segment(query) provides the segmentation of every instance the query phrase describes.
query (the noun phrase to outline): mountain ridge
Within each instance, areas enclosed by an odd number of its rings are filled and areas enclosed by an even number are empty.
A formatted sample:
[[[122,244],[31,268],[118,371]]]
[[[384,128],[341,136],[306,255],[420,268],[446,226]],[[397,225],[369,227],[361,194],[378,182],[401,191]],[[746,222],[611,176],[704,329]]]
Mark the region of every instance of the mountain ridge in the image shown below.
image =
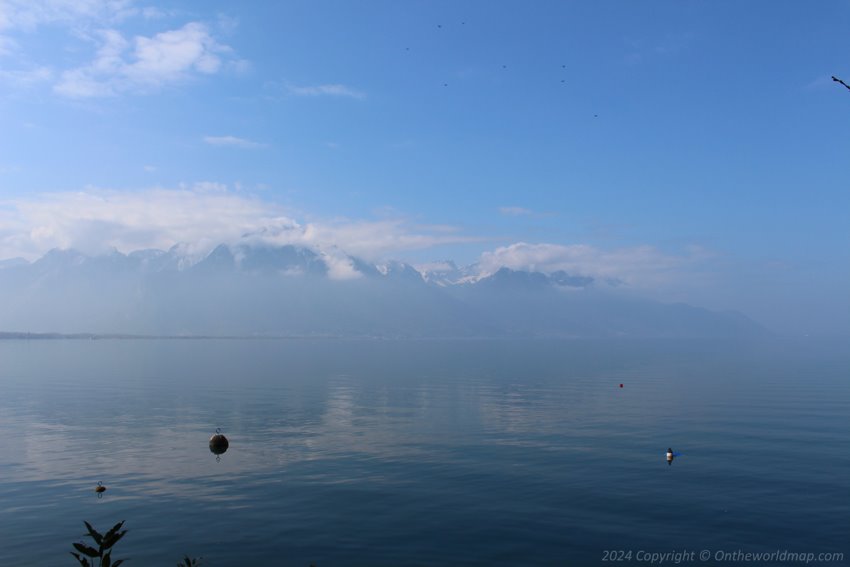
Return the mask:
[[[601,282],[591,276],[560,271],[549,273],[501,268],[489,274],[448,264],[449,276],[436,278],[432,273],[398,261],[375,264],[337,250],[317,250],[301,246],[242,243],[217,245],[209,254],[192,257],[177,245],[168,250],[139,250],[125,254],[115,251],[93,256],[71,249],[50,251],[32,263],[0,263],[0,292],[10,300],[0,304],[0,328],[31,332],[154,335],[252,336],[256,335],[315,336],[469,337],[480,336],[548,337],[696,336],[739,337],[764,335],[768,332],[741,313],[712,311],[689,305],[656,302],[620,292],[621,282]]]

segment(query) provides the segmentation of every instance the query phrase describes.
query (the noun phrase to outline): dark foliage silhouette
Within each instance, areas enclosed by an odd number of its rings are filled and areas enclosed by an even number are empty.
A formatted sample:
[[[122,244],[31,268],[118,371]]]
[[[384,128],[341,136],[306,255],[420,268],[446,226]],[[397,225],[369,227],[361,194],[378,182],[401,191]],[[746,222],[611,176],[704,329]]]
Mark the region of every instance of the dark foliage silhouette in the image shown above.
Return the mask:
[[[118,559],[113,562],[111,555],[113,546],[128,532],[121,529],[125,521],[119,522],[103,535],[98,532],[88,523],[84,521],[86,527],[88,532],[86,535],[92,539],[97,546],[97,548],[92,547],[81,542],[72,544],[78,552],[70,552],[78,561],[82,567],[117,567],[123,563],[126,559]],[[95,565],[95,559],[100,561]]]

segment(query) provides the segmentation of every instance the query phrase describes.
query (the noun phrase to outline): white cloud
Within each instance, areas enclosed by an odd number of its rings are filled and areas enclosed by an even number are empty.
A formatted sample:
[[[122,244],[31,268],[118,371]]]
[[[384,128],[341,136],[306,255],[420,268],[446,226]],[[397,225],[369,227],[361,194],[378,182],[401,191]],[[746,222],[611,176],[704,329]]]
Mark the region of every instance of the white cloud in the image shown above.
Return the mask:
[[[375,220],[337,218],[300,221],[286,207],[213,181],[203,181],[177,188],[154,188],[136,191],[90,189],[74,192],[60,192],[0,201],[0,259],[22,257],[33,261],[52,248],[75,248],[87,253],[101,253],[113,249],[125,252],[147,248],[168,249],[177,244],[191,260],[200,258],[220,243],[255,242],[279,245],[294,244],[311,248],[323,256],[331,269],[331,276],[340,279],[357,277],[347,253],[371,261],[384,261],[412,251],[488,240],[480,237],[464,235],[452,227],[416,224],[400,216]],[[560,269],[577,276],[591,276],[600,281],[615,280],[640,290],[674,289],[703,276],[699,270],[711,266],[714,254],[696,246],[674,255],[646,245],[603,250],[587,244],[517,243],[481,253],[477,268],[480,276],[490,275],[502,267],[551,273]],[[433,271],[452,271],[455,267],[448,262],[426,266]]]
[[[529,209],[525,208],[516,206],[507,206],[505,207],[500,207],[499,211],[502,215],[511,216],[522,216],[531,215],[534,213]]]
[[[119,32],[112,30],[104,30],[100,32],[101,43],[94,60],[89,66],[63,72],[59,82],[53,87],[57,92],[66,96],[75,97],[108,96],[128,86],[119,87],[118,80],[125,65],[123,58],[123,54],[128,44]]]
[[[202,139],[205,143],[216,146],[225,146],[242,148],[247,149],[252,149],[265,147],[265,144],[263,144],[246,139],[232,136],[206,136]]]
[[[199,76],[216,74],[226,65],[237,70],[246,69],[248,63],[233,56],[232,49],[216,40],[207,25],[200,22],[191,22],[178,29],[163,31],[149,37],[141,35],[128,39],[116,28],[132,17],[150,22],[171,15],[156,7],[141,5],[133,0],[0,0],[0,57],[15,54],[22,50],[17,40],[21,34],[34,32],[41,26],[63,26],[72,37],[96,43],[96,51],[93,59],[86,64],[64,70],[51,70],[42,65],[21,59],[18,70],[11,70],[7,64],[0,80],[17,87],[28,87],[36,77],[43,79],[47,71],[59,77],[52,87],[60,95],[77,98],[110,96],[125,92],[146,93]],[[216,29],[228,31],[220,22]]]
[[[584,244],[564,245],[548,243],[531,244],[520,242],[481,254],[479,265],[481,276],[487,276],[504,267],[516,270],[538,271],[547,273],[562,270],[572,275],[590,276],[603,280],[616,280],[634,287],[649,287],[665,284],[677,279],[690,264],[707,258],[703,249],[690,249],[687,255],[676,256],[663,253],[654,247],[645,245],[611,250],[605,250]]]
[[[349,253],[368,260],[379,260],[401,251],[422,250],[444,245],[474,242],[481,242],[483,238],[446,233],[443,226],[413,225],[403,218],[372,221],[342,219],[317,223],[308,223],[304,229],[304,237],[308,242],[336,244]]]
[[[135,62],[127,68],[128,75],[135,77],[139,82],[156,84],[165,81],[179,80],[188,71],[193,70],[208,74],[215,73],[220,68],[221,62],[218,53],[230,51],[229,47],[218,44],[210,35],[206,26],[198,22],[191,22],[179,29],[160,33],[151,38],[140,36],[136,38]]]
[[[352,262],[351,258],[336,246],[331,246],[321,252],[322,258],[328,268],[328,275],[331,279],[344,280],[357,279],[364,275],[356,269]]]
[[[227,185],[222,183],[210,181],[201,181],[193,184],[190,188],[184,184],[181,184],[181,190],[190,190],[199,193],[226,193],[228,189]]]
[[[500,213],[505,216],[519,217],[523,216],[537,218],[543,218],[557,216],[557,213],[535,211],[527,208],[516,206],[503,206],[498,209]]]
[[[51,193],[32,198],[0,202],[0,257],[23,256],[33,260],[51,248],[76,248],[93,253],[115,248],[124,252],[146,248],[166,249],[178,243],[185,243],[202,252],[205,247],[235,239],[244,233],[272,224],[292,223],[278,207],[253,198],[230,194],[220,185],[206,182],[189,189],[152,189],[135,192],[121,192],[93,189],[77,192]]]
[[[418,271],[424,274],[429,273],[448,273],[457,270],[457,267],[453,261],[444,260],[442,261],[437,261],[418,264],[414,266]]]
[[[0,70],[0,81],[16,88],[27,88],[40,83],[44,83],[53,79],[53,73],[48,67],[38,67],[33,69],[23,70]]]
[[[335,276],[345,279],[352,269],[340,251],[370,260],[379,260],[401,252],[440,245],[479,240],[420,225],[413,225],[404,219],[360,220],[339,219],[299,223],[283,206],[240,192],[236,193],[221,183],[208,181],[173,189],[155,188],[132,192],[89,189],[82,191],[43,194],[37,197],[0,201],[0,258],[23,257],[33,261],[52,248],[75,248],[88,253],[100,253],[112,249],[124,252],[148,248],[167,249],[179,243],[189,255],[202,256],[218,244],[254,241],[280,245],[295,244],[309,247],[322,253],[329,261]]]
[[[30,31],[42,25],[59,23],[69,25],[77,25],[94,22],[99,23],[108,23],[120,21],[137,14],[139,10],[133,6],[133,0],[0,0],[0,30],[15,29]]]
[[[326,85],[306,86],[289,86],[288,89],[290,93],[300,96],[328,96],[347,97],[359,99],[365,98],[365,93],[340,84],[324,84]]]
[[[199,22],[191,22],[178,29],[162,32],[151,37],[137,36],[130,43],[115,29],[100,30],[97,35],[99,46],[93,61],[87,65],[63,72],[54,90],[61,95],[78,98],[116,95],[127,91],[146,92],[185,81],[195,76],[216,74],[221,68],[224,60],[232,51],[228,46],[218,43],[212,36],[207,26]]]

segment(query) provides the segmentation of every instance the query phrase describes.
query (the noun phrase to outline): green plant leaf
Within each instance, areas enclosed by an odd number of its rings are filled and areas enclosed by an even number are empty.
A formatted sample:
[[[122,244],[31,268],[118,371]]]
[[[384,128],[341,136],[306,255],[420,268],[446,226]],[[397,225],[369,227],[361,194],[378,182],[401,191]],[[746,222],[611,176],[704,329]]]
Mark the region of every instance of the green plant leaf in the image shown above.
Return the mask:
[[[90,536],[98,545],[101,545],[103,540],[103,536],[96,531],[87,521],[83,521],[86,527]]]
[[[74,548],[83,554],[89,557],[95,558],[100,556],[100,552],[91,547],[81,543],[73,543]]]
[[[107,552],[103,557],[101,561],[101,566],[99,567],[111,567],[112,564],[111,559],[110,553]]]
[[[118,567],[126,560],[124,559],[118,559],[120,560],[116,560],[115,563],[113,563],[112,567]]]

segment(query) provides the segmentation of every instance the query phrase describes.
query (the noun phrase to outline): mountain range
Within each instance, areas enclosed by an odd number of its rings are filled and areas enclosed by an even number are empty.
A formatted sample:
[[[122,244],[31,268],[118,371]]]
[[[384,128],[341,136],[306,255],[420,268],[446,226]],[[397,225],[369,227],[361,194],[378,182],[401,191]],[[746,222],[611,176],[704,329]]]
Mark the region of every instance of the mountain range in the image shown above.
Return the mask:
[[[418,269],[402,262],[371,263],[336,250],[322,251],[291,245],[274,245],[254,242],[218,246],[206,255],[194,256],[178,245],[171,249],[88,255],[72,249],[52,250],[32,263],[17,258],[0,262],[0,331],[35,332],[172,335],[443,337],[745,337],[762,335],[768,331],[740,313],[712,311],[680,303],[668,304],[636,297],[617,281],[601,282],[582,274],[529,272],[502,268],[492,273],[481,273],[475,265],[460,268],[448,261]]]

